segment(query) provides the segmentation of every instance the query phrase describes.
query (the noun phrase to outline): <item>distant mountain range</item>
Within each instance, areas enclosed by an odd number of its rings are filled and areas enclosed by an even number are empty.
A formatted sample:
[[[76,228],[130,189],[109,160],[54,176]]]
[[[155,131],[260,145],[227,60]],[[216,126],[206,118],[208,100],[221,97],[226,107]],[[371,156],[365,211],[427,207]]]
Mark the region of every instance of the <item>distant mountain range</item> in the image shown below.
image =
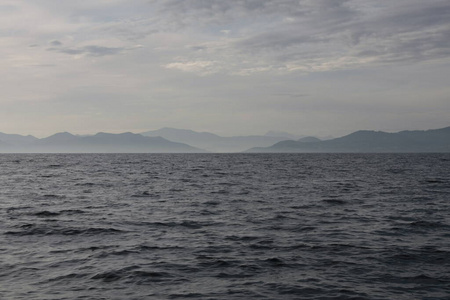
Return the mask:
[[[4,143],[17,146],[26,145],[27,145],[37,140],[39,139],[35,137],[30,135],[26,136],[24,136],[16,134],[9,134],[1,133],[0,131],[0,141]]]
[[[304,137],[304,136],[295,135],[293,134],[281,131],[267,131],[264,136],[279,137],[286,139],[295,140]]]
[[[138,134],[130,133],[113,134],[109,133],[100,133],[90,136],[76,136],[66,132],[58,133],[46,138],[40,139],[28,136],[0,134],[0,152],[39,153],[120,153],[124,152],[129,153],[201,153],[206,151],[186,144],[169,141],[161,137],[146,137]],[[1,137],[5,138],[2,141]]]
[[[170,128],[166,127],[158,130],[144,132],[140,133],[145,136],[155,137],[159,136],[175,142],[184,143],[213,152],[241,152],[252,147],[266,147],[278,142],[289,139],[292,135],[280,132],[269,132],[265,135],[238,136],[226,137],[207,132],[198,132],[190,130]]]
[[[403,131],[396,133],[389,133],[378,131],[358,131],[342,137],[324,141],[316,140],[308,138],[308,142],[305,139],[281,141],[269,147],[254,147],[245,152],[343,152],[353,152],[357,153],[362,152],[450,152],[450,126],[446,128],[422,131]]]
[[[356,153],[363,152],[450,152],[450,126],[446,128],[422,131],[403,131],[395,133],[389,133],[378,131],[358,131],[342,137],[326,140],[322,140],[316,137],[306,136],[293,140],[287,140],[286,133],[268,133],[264,135],[224,137],[209,132],[197,132],[190,130],[167,128],[135,134],[130,132],[117,134],[107,133],[80,136],[65,132],[55,134],[45,138],[39,139],[30,135],[26,136],[15,134],[0,133],[0,153],[7,153],[193,153],[216,152],[246,152],[250,153],[269,152],[352,152]]]

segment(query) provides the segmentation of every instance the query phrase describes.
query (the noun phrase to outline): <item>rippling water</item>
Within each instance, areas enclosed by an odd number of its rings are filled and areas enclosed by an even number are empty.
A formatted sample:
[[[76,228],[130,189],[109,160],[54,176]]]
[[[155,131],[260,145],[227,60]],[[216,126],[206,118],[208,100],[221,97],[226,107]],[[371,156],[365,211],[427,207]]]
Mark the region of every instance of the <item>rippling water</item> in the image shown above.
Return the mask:
[[[0,299],[348,299],[448,299],[450,292],[450,154],[254,154],[63,154],[0,155],[0,236]]]

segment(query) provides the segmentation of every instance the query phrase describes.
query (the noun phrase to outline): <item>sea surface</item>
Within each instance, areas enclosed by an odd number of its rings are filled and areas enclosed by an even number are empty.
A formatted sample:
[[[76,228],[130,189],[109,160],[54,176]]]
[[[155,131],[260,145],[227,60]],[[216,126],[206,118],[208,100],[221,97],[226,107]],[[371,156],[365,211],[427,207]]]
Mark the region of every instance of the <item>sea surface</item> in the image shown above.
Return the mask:
[[[450,154],[2,154],[0,161],[0,299],[314,299],[450,299]]]

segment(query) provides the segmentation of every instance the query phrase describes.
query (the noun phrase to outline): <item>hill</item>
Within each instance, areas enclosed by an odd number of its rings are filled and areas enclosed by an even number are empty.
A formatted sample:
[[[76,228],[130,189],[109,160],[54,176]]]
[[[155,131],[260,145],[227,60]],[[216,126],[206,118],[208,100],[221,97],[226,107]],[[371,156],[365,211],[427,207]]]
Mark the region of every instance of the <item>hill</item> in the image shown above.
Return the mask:
[[[98,133],[92,136],[76,136],[67,132],[63,132],[41,139],[37,139],[26,145],[6,148],[2,147],[3,152],[43,153],[188,153],[205,152],[204,150],[181,143],[172,142],[160,137],[145,137],[141,135],[128,132],[119,134],[103,133]]]
[[[310,136],[302,138],[301,138],[297,141],[299,142],[308,143],[318,142],[322,141],[318,138]]]
[[[170,128],[165,127],[157,130],[140,133],[145,136],[154,137],[160,136],[171,141],[184,143],[213,152],[241,152],[251,147],[266,147],[287,139],[286,137],[280,136],[271,136],[267,135],[261,136],[257,135],[224,137],[208,132],[198,132],[190,130]]]
[[[378,131],[370,131],[366,130],[358,131],[342,137],[330,140],[305,143],[305,142],[289,140],[280,142],[269,147],[251,148],[245,152],[450,152],[450,126],[446,128],[422,131],[403,131],[395,133],[389,133]]]
[[[0,141],[2,141],[12,146],[20,146],[29,144],[34,141],[38,140],[38,138],[34,137],[35,136],[29,135],[25,136],[17,134],[9,134],[1,133],[0,131]]]

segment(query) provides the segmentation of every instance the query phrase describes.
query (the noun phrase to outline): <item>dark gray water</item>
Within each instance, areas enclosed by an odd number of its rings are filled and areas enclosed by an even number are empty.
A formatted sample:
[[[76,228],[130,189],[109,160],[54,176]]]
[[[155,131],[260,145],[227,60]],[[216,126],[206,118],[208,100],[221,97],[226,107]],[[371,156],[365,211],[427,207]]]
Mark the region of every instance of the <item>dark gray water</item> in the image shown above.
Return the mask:
[[[328,299],[450,299],[450,154],[174,154],[92,154],[66,155],[44,154],[0,155],[0,299]]]

